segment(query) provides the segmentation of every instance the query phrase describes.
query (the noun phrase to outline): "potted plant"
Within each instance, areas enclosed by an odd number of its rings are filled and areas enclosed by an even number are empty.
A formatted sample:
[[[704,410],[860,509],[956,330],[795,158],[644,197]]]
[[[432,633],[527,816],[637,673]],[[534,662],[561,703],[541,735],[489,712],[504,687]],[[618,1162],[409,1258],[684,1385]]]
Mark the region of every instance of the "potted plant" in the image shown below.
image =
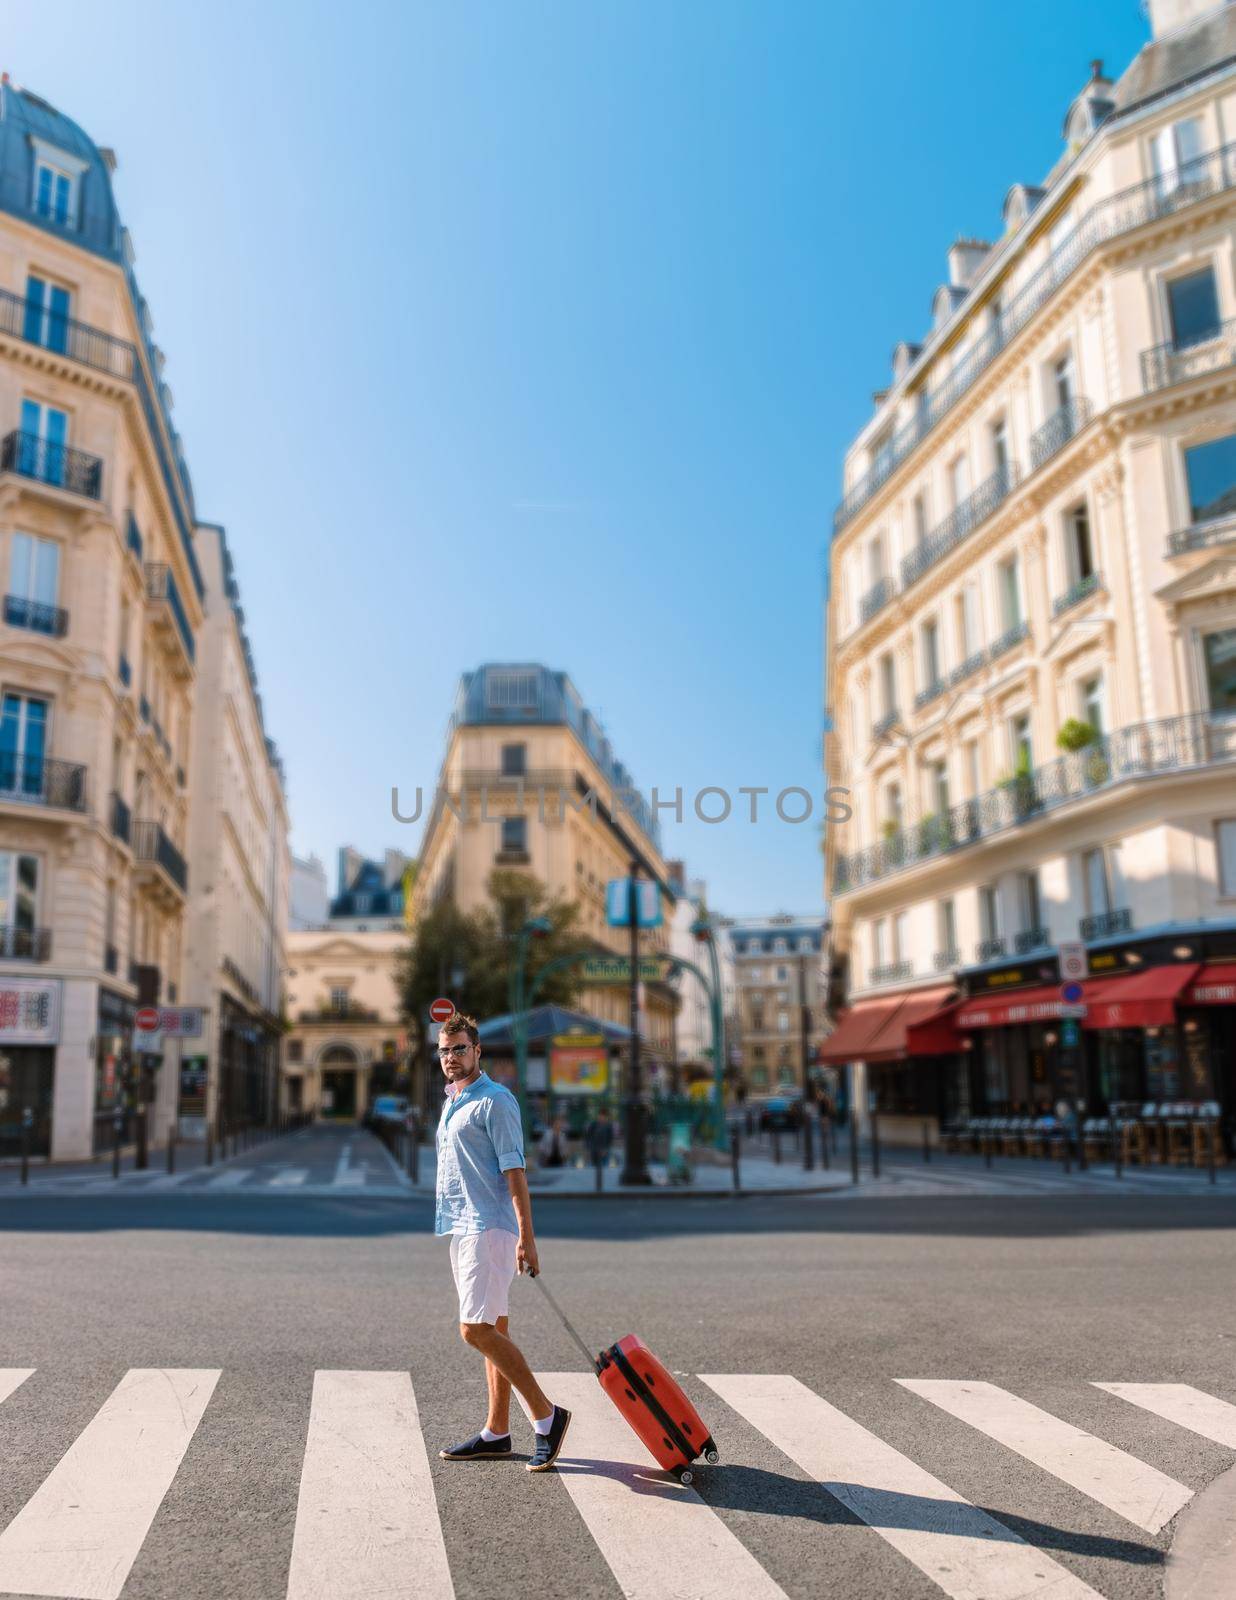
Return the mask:
[[[997,787],[1010,794],[1016,818],[1021,820],[1038,807],[1038,799],[1035,788],[1034,779],[1027,754],[1023,749],[1019,754],[1013,771],[998,779]]]
[[[1110,765],[1099,730],[1091,723],[1074,718],[1068,718],[1057,733],[1057,744],[1060,749],[1072,754],[1084,753],[1081,764],[1082,776],[1087,785],[1093,787],[1107,781],[1110,776]]]

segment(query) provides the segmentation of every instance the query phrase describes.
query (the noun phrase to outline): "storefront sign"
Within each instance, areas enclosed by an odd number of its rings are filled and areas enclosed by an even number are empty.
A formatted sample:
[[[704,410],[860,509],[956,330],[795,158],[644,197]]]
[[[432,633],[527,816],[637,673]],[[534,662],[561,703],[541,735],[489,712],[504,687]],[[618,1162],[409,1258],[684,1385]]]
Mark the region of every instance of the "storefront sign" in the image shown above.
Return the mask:
[[[599,1035],[560,1035],[554,1037],[549,1056],[550,1092],[563,1095],[603,1094],[608,1086],[608,1052],[604,1038]]]
[[[56,1045],[59,1041],[61,985],[60,980],[41,980],[17,978],[6,978],[0,982],[0,1044]]]

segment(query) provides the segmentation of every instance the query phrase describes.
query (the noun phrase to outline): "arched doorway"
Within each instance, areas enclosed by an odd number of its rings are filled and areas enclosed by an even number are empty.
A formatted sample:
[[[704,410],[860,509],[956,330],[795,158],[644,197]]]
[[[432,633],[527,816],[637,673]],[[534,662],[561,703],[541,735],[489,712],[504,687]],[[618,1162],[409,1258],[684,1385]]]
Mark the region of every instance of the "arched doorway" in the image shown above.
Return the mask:
[[[348,1045],[337,1044],[325,1047],[318,1060],[321,1083],[320,1102],[320,1114],[324,1119],[355,1121],[357,1109],[357,1084],[359,1060],[355,1051]]]

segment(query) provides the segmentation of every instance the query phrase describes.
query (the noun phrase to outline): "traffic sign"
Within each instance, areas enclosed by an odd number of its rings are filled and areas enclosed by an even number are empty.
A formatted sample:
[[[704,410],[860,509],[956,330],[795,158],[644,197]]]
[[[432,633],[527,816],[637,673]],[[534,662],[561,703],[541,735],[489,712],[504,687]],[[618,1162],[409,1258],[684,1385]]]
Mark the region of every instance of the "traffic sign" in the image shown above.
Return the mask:
[[[1078,1021],[1072,1018],[1067,1018],[1062,1022],[1061,1033],[1061,1045],[1067,1049],[1076,1049],[1080,1041],[1080,1033]]]
[[[1085,944],[1080,941],[1061,941],[1058,947],[1060,981],[1065,982],[1081,980],[1087,976],[1088,964]]]
[[[1063,1003],[1059,1006],[1057,1015],[1061,1018],[1070,1018],[1083,1019],[1088,1015],[1088,1007],[1084,1004],[1073,1004]]]
[[[1083,999],[1084,992],[1083,985],[1075,981],[1071,981],[1061,984],[1061,997],[1064,1002],[1075,1004]]]
[[[159,1030],[160,1020],[160,1013],[157,1007],[143,1007],[136,1012],[134,1021],[136,1029],[143,1032],[153,1032]]]
[[[430,1021],[439,1024],[445,1022],[455,1011],[454,1002],[448,998],[440,997],[432,1001],[429,1010]]]
[[[636,881],[636,919],[638,928],[651,928],[661,926],[663,919],[659,888],[655,881],[640,879]],[[630,878],[616,878],[607,881],[606,904],[607,925],[614,927],[630,927]]]

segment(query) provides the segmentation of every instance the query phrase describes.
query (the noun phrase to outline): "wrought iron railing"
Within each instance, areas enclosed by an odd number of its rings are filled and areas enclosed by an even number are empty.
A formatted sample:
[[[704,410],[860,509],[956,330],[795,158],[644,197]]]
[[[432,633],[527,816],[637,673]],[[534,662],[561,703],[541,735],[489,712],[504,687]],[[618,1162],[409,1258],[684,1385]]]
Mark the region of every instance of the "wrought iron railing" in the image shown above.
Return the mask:
[[[1142,352],[1140,359],[1144,391],[1151,392],[1186,381],[1233,364],[1236,360],[1236,318],[1217,325],[1203,335],[1191,339],[1186,343],[1168,342]]]
[[[880,738],[889,732],[901,722],[901,713],[896,707],[884,713],[873,725],[872,732],[873,738]]]
[[[954,947],[936,952],[933,958],[934,968],[940,972],[952,971],[961,964],[961,951]]]
[[[1007,940],[1002,936],[994,936],[979,941],[976,946],[975,960],[978,965],[1005,957],[1008,953]]]
[[[1077,580],[1065,592],[1054,599],[1052,608],[1053,617],[1057,617],[1078,604],[1102,587],[1101,574],[1095,572]]]
[[[861,597],[859,603],[860,620],[864,623],[868,621],[875,615],[892,599],[896,592],[895,580],[888,575],[877,580]]]
[[[1087,397],[1075,396],[1055,411],[1030,438],[1030,459],[1032,471],[1043,465],[1089,423],[1093,415],[1093,405]]]
[[[50,958],[51,944],[51,930],[47,928],[36,928],[3,923],[0,927],[0,959],[25,960],[44,962]]]
[[[1197,713],[1128,726],[1033,770],[1011,776],[991,790],[940,813],[902,827],[877,843],[837,858],[834,871],[834,893],[846,893],[911,866],[1011,828],[1126,781],[1236,762],[1236,719]]]
[[[1090,941],[1112,935],[1131,931],[1133,923],[1131,909],[1121,908],[1083,917],[1079,923],[1079,934],[1082,941]]]
[[[29,300],[6,290],[0,290],[0,332],[68,357],[83,364],[128,381],[134,378],[135,352],[131,344],[70,317],[56,314],[40,302]]]
[[[1027,639],[1029,632],[1029,623],[1023,620],[1005,630],[988,649],[988,660],[993,661]]]
[[[912,976],[913,966],[912,961],[904,960],[872,967],[869,976],[869,980],[872,985],[877,985],[905,980]]]
[[[1185,529],[1174,532],[1169,536],[1168,556],[1176,556],[1194,550],[1236,541],[1236,513],[1194,524]]]
[[[7,624],[55,637],[63,637],[67,631],[69,613],[63,608],[46,604],[8,593],[4,599],[4,617]]]
[[[102,460],[90,454],[21,430],[14,430],[5,436],[0,446],[0,470],[13,472],[21,476],[94,499],[101,497]]]
[[[980,649],[969,656],[951,670],[948,681],[950,687],[954,686],[968,678],[978,671],[987,662],[987,651]]]
[[[130,839],[131,831],[131,810],[128,804],[117,791],[113,791],[111,797],[111,828],[114,835],[127,843]]]
[[[187,892],[187,867],[183,856],[169,838],[160,824],[152,819],[135,820],[132,825],[132,842],[135,859],[158,865],[175,885],[183,892]]]
[[[937,677],[915,695],[914,705],[916,710],[921,710],[944,694],[947,688],[947,683],[943,678]]]
[[[1018,480],[1019,470],[1016,463],[1006,462],[999,467],[927,535],[916,548],[903,557],[900,566],[900,575],[903,588],[907,587],[960,543],[1004,501]]]
[[[195,657],[195,641],[173,574],[168,564],[148,562],[145,566],[146,590],[149,600],[166,601],[171,611],[188,658],[192,662]]]
[[[840,531],[876,493],[900,465],[981,376],[1015,336],[1100,245],[1236,185],[1236,146],[1227,146],[1190,161],[1173,174],[1156,176],[1096,202],[1042,265],[1002,308],[999,316],[967,352],[955,368],[934,390],[921,396],[915,414],[898,429],[867,473],[845,494],[834,515],[834,531]]]
[[[87,770],[84,765],[47,757],[0,751],[0,802],[16,801],[78,811],[86,811]]]
[[[1014,952],[1020,956],[1050,946],[1050,934],[1048,928],[1041,926],[1036,926],[1018,931],[1014,936]]]

